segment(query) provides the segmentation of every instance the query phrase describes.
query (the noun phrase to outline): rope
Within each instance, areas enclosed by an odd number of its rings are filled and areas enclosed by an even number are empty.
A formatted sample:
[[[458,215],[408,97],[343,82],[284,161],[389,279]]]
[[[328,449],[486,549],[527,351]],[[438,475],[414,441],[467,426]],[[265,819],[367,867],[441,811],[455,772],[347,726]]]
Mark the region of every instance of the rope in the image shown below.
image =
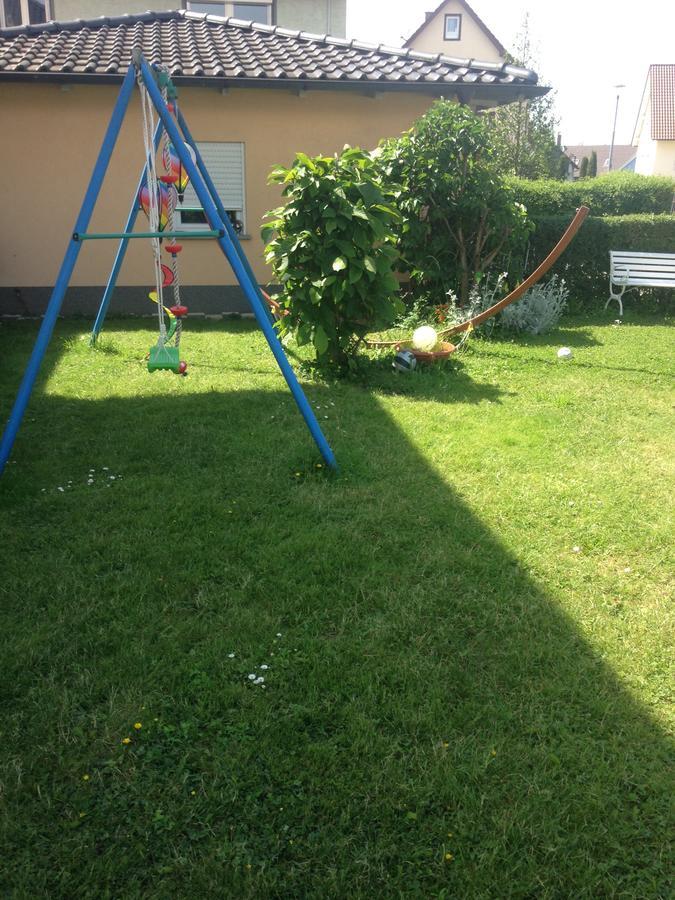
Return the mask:
[[[179,268],[177,254],[171,252],[171,266],[173,277],[172,283],[174,306],[181,306]],[[168,228],[172,233],[175,229],[175,215],[178,192],[175,184],[168,184]],[[170,139],[165,129],[162,153],[162,161],[167,174],[171,174],[171,164]],[[179,349],[182,332],[182,320],[180,316],[176,322],[174,344]],[[168,97],[166,86],[162,91],[163,100],[167,103]]]
[[[159,208],[160,197],[155,162],[154,138],[155,126],[154,111],[151,99],[139,75],[139,85],[142,111],[143,115],[143,135],[146,160],[146,183],[149,195],[148,214],[151,232],[159,232],[160,217]],[[163,347],[167,339],[166,328],[163,311],[163,275],[161,267],[161,247],[159,238],[151,238],[155,276],[155,283],[158,302],[159,346]]]

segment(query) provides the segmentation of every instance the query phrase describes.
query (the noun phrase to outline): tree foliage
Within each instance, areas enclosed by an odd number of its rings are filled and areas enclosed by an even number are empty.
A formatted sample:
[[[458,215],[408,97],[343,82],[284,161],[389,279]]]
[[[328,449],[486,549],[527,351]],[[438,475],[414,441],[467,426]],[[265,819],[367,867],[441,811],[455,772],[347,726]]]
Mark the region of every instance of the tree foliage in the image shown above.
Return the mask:
[[[587,156],[583,156],[582,160],[581,160],[579,173],[581,178],[584,178],[588,176],[589,163],[589,159]]]
[[[550,92],[544,96],[533,99],[524,99],[489,111],[486,115],[498,165],[502,173],[530,179],[564,177],[566,171],[561,164],[562,150],[556,141],[555,133],[558,122],[555,113],[555,95]],[[515,54],[507,57],[507,62],[536,69],[529,30],[529,17],[525,15]]]
[[[400,267],[408,273],[416,295],[429,295],[430,302],[440,303],[448,290],[456,291],[462,304],[467,301],[471,287],[492,266],[502,253],[521,244],[529,233],[525,208],[516,202],[512,192],[499,173],[485,123],[467,108],[442,99],[436,102],[409,132],[382,145],[380,158],[384,180],[401,186],[398,207],[402,217],[399,239]]]
[[[277,167],[270,175],[270,181],[282,185],[286,204],[268,213],[262,234],[267,243],[266,257],[283,289],[276,299],[287,314],[278,322],[281,336],[293,331],[300,346],[312,342],[319,366],[338,371],[348,368],[356,346],[366,333],[391,326],[402,306],[397,293],[399,285],[393,271],[398,256],[393,226],[399,217],[394,205],[394,191],[380,182],[380,173],[371,155],[359,149],[347,148],[335,157],[309,157],[300,152],[290,168]]]
[[[590,157],[588,167],[588,177],[597,177],[597,151],[593,150]]]

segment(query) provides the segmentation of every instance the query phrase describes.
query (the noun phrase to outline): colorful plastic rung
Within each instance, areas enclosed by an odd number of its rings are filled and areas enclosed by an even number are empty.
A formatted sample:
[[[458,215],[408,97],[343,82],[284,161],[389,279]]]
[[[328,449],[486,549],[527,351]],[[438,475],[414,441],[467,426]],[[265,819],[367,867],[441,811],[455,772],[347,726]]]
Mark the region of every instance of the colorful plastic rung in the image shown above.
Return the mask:
[[[170,370],[177,374],[181,374],[181,368],[179,356],[179,349],[175,347],[162,346],[158,344],[153,346],[150,350],[147,366],[150,372],[162,370]]]

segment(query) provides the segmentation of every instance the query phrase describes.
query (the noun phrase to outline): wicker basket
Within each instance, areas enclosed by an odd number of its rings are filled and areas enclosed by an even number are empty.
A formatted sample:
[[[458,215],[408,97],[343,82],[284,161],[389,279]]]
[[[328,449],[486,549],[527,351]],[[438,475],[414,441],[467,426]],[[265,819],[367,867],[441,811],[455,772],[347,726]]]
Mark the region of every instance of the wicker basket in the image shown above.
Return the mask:
[[[414,355],[418,363],[431,363],[439,360],[446,359],[456,350],[456,346],[451,343],[443,341],[439,343],[435,349],[431,351],[423,351],[415,349],[411,347],[409,348]]]

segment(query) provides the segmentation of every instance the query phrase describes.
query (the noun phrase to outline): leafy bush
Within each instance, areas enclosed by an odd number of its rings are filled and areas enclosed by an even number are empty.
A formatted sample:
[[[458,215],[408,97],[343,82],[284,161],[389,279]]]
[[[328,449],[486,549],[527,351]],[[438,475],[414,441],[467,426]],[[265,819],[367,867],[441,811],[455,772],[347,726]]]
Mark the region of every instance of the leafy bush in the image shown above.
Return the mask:
[[[569,291],[564,281],[555,275],[546,283],[537,283],[531,288],[517,301],[504,309],[499,318],[500,325],[508,330],[533,334],[544,334],[557,326],[567,303]]]
[[[675,244],[675,215],[628,215],[615,217],[588,217],[577,236],[554,267],[552,271],[565,279],[570,293],[570,299],[575,301],[575,307],[603,306],[609,294],[608,287],[610,261],[609,250],[620,250],[670,252]],[[531,240],[529,271],[544,258],[569,223],[569,215],[540,218]],[[675,297],[675,291],[644,289],[644,293],[661,302]],[[598,182],[606,179],[598,178]]]
[[[282,287],[282,293],[274,297],[289,314],[278,323],[281,336],[293,331],[299,344],[313,343],[318,364],[339,371],[349,368],[356,347],[366,333],[390,326],[403,307],[397,295],[398,283],[392,269],[398,257],[393,226],[399,217],[393,205],[393,190],[382,186],[372,157],[359,149],[346,148],[339,156],[310,158],[300,152],[289,169],[279,167],[270,174],[270,181],[282,184],[287,204],[267,214],[268,221],[262,228],[263,239],[267,241],[266,257]]]
[[[401,266],[408,272],[414,292],[440,302],[449,289],[456,290],[462,304],[467,303],[472,284],[494,264],[501,254],[524,243],[528,233],[527,214],[500,175],[484,121],[469,110],[453,102],[440,100],[436,102],[409,132],[382,145],[380,158],[384,180],[402,185],[398,205],[403,218],[400,229]]]
[[[508,183],[516,199],[526,206],[529,217],[536,221],[544,217],[561,214],[571,215],[580,205],[588,205],[593,216],[608,216],[649,213],[654,214],[670,213],[675,187],[675,179],[661,176],[645,176],[627,172],[618,172],[580,182],[572,182],[543,179],[537,181],[509,178]]]

